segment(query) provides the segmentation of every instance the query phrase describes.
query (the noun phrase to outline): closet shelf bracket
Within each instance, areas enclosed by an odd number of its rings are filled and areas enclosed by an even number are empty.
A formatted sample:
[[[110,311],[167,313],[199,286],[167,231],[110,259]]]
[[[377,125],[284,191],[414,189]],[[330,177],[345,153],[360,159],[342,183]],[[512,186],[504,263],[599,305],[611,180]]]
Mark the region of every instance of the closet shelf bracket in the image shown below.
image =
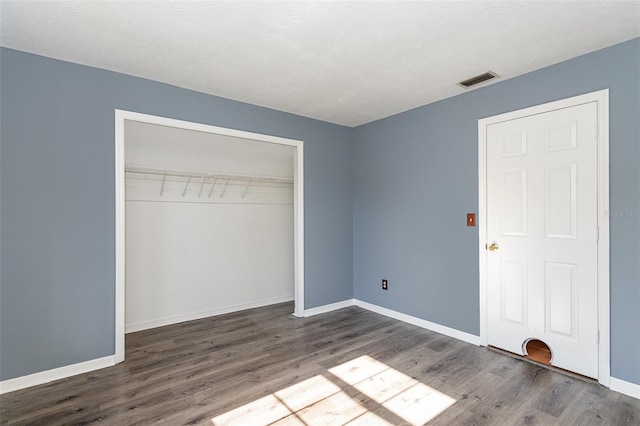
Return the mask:
[[[224,186],[222,191],[220,195],[220,198],[224,198],[223,197],[225,193],[230,180],[231,179],[227,179]]]
[[[182,194],[182,197],[185,197],[187,190],[191,180],[192,176],[190,175],[187,180],[185,187]]]
[[[207,175],[202,177],[202,182],[200,186],[200,188],[198,194],[198,198],[200,198],[201,197],[204,186],[206,183],[208,179]]]
[[[163,174],[162,182],[160,192],[160,196],[162,196],[164,191],[164,189],[166,178],[166,174]]]
[[[208,198],[211,198],[212,194],[213,194],[216,183],[216,179],[214,176],[213,179],[212,183],[208,196]]]
[[[241,199],[244,199],[253,181],[254,180],[250,179],[249,182],[246,187],[242,195],[241,194]]]

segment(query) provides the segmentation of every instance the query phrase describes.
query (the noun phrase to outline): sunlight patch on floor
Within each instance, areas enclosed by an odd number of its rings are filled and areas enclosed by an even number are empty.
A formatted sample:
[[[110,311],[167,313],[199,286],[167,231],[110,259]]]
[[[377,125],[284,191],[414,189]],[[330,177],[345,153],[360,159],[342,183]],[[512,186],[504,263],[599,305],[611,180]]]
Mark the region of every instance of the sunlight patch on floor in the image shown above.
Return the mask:
[[[418,383],[382,404],[386,408],[413,425],[423,425],[454,404],[456,400],[422,383]]]
[[[390,411],[413,425],[421,425],[432,419],[453,404],[456,400],[368,356],[363,356],[333,368],[329,371]]]
[[[285,403],[289,410],[296,412],[342,391],[338,386],[323,376],[318,375],[282,390],[275,393],[277,398]]]
[[[332,368],[328,371],[345,382],[351,385],[358,383],[390,368],[383,363],[378,361],[371,357],[365,355]]]
[[[302,410],[295,414],[307,425],[316,425],[337,426],[346,424],[357,417],[367,412],[367,409],[348,395],[342,391],[336,394]]]
[[[421,425],[429,421],[452,405],[456,400],[368,356],[362,356],[332,368],[327,371],[363,395],[364,400],[360,401],[348,394],[330,379],[322,375],[318,375],[210,419],[215,426],[244,425],[248,426],[277,425],[300,426],[362,425],[373,426],[388,426],[393,424],[369,410],[363,403],[372,404],[366,400],[374,401],[383,409],[393,415],[401,418],[412,425]]]
[[[405,390],[419,383],[418,381],[392,368],[387,368],[386,370],[366,379],[354,384],[355,388],[372,399],[381,404]]]
[[[268,425],[292,413],[273,395],[268,395],[264,397],[212,419],[213,424],[218,425]]]

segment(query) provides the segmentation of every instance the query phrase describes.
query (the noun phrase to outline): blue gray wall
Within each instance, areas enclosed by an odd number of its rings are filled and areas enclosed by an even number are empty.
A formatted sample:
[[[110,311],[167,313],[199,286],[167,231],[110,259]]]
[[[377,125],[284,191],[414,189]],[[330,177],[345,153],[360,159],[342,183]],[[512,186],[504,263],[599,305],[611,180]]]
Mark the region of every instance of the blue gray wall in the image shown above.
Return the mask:
[[[478,258],[478,229],[466,227],[466,212],[478,212],[478,155],[477,120],[481,118],[606,88],[610,88],[610,178],[611,240],[611,372],[614,377],[640,385],[640,223],[640,38],[496,84],[365,125],[354,129],[353,170],[354,220],[354,297],[369,302],[473,334],[479,335]],[[380,278],[389,278],[389,291],[381,291]]]
[[[114,112],[115,108],[302,140],[305,152],[305,307],[309,308],[352,298],[352,264],[351,129],[272,110],[215,97],[147,80],[45,58],[3,48],[0,52],[0,153],[1,252],[0,267],[0,377],[3,380],[114,354],[115,206],[114,167]]]
[[[122,109],[297,139],[305,140],[305,192],[306,308],[310,308],[354,297],[476,335],[479,331],[477,228],[465,227],[465,213],[477,211],[477,119],[609,87],[610,93],[611,210],[620,214],[611,217],[611,268],[612,376],[640,385],[640,218],[632,213],[640,210],[640,38],[604,50],[353,129],[210,96],[151,81],[49,59],[7,49],[0,49],[0,254],[0,376],[2,380],[113,354],[114,330],[114,108]],[[380,291],[380,278],[389,278],[390,291]]]

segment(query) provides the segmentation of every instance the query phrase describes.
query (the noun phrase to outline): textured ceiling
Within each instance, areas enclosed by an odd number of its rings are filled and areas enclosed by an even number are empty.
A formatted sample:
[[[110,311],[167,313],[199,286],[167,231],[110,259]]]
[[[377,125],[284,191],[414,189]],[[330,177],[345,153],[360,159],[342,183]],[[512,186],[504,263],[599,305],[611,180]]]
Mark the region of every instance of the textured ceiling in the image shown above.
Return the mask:
[[[491,1],[337,2],[157,1],[23,1],[1,0],[0,45],[11,48],[151,79],[207,93],[349,126],[359,125],[464,92],[457,82],[489,70],[496,72],[505,79],[640,36],[640,1]]]

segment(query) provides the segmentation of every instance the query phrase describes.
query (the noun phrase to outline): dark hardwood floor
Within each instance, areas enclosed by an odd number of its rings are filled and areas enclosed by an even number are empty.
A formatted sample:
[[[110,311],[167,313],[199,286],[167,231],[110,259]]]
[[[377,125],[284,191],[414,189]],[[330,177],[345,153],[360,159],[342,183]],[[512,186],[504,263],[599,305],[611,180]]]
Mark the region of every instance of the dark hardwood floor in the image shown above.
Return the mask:
[[[284,417],[278,424],[387,424],[417,424],[435,415],[428,425],[640,425],[640,400],[610,391],[596,383],[558,373],[547,368],[466,343],[355,307],[303,319],[292,317],[293,304],[286,303],[129,334],[126,339],[126,361],[113,367],[2,395],[0,399],[0,423],[27,425],[97,424],[118,425],[145,424],[218,424],[231,417],[247,425],[270,424]],[[358,383],[350,379],[361,373],[374,378]],[[242,407],[253,408],[254,418],[242,417]],[[353,360],[364,363],[360,369],[348,368]],[[381,368],[385,370],[385,380],[374,381]],[[384,382],[389,387],[370,390]],[[287,388],[298,385],[287,396]],[[313,385],[303,389],[305,382]]]

